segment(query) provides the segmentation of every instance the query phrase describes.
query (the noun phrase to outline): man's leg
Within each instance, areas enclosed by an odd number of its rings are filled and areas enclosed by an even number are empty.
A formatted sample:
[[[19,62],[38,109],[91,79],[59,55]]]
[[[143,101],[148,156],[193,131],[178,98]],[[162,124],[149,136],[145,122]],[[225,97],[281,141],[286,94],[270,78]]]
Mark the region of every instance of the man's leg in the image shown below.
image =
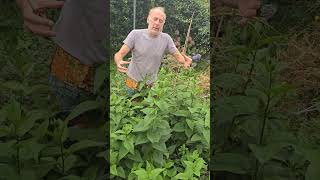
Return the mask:
[[[92,92],[93,81],[94,69],[86,65],[82,65],[77,59],[73,57],[61,48],[57,47],[51,63],[49,78],[49,82],[58,101],[62,110],[63,114],[69,114],[73,108],[85,100],[94,99],[94,96]],[[74,119],[70,121],[70,125],[77,125],[82,126],[84,125],[78,125],[84,123],[89,124],[90,119],[94,120],[98,118],[92,118],[85,114]]]

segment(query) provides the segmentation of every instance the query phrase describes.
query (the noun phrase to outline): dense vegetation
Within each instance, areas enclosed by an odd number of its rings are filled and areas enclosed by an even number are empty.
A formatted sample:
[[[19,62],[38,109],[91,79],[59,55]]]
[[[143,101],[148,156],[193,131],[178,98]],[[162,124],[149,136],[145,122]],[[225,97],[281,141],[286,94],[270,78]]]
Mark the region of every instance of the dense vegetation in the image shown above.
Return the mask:
[[[103,92],[106,87],[103,83],[106,76],[106,66],[102,66],[97,70],[95,80],[95,93],[97,98],[92,100],[83,102],[69,114],[64,114],[59,110],[57,101],[48,84],[48,75],[50,60],[54,50],[54,46],[53,42],[33,35],[23,30],[23,26],[22,19],[14,1],[0,1],[0,8],[1,13],[0,20],[0,27],[1,31],[0,38],[0,114],[0,179],[5,180],[26,179],[30,180],[47,179],[55,180],[60,179],[106,179],[106,158],[107,154],[106,149],[106,125],[102,124],[95,128],[87,129],[72,128],[67,125],[69,120],[89,110],[96,110],[97,115],[93,120],[101,119],[105,122],[106,100],[107,94]],[[57,12],[50,10],[49,15],[53,18],[57,16]]]
[[[213,109],[214,120],[212,129],[214,137],[211,165],[212,174],[216,179],[237,180],[241,179],[245,180],[250,179],[258,180],[262,179],[301,180],[318,180],[320,176],[318,169],[320,164],[319,113],[319,79],[317,75],[319,71],[319,43],[320,39],[319,34],[320,23],[318,16],[320,5],[319,1],[304,2],[300,1],[273,1],[279,3],[278,11],[272,19],[268,22],[260,18],[255,19],[243,27],[237,24],[237,20],[227,9],[219,14],[213,14],[211,25],[215,24],[212,41],[215,47],[212,51],[213,69],[213,90],[214,94]],[[220,23],[220,33],[217,27]]]
[[[132,97],[128,96],[124,87],[125,75],[115,71],[115,66],[112,62],[111,81],[110,112],[110,140],[111,144],[110,157],[112,179],[209,179],[209,173],[208,169],[209,159],[210,134],[209,89],[209,62],[204,60],[191,69],[183,69],[172,57],[167,56],[161,67],[157,81],[150,90],[140,86],[140,92]],[[180,32],[181,42],[183,45],[192,12],[195,11],[191,32],[195,45],[187,54],[198,53],[209,58],[209,6],[208,1],[199,0],[195,1],[137,1],[136,29],[148,28],[146,20],[150,8],[156,6],[164,6],[167,16],[164,31],[174,38],[177,30]],[[111,24],[112,52],[117,51],[126,37],[133,27],[133,1],[111,1]]]

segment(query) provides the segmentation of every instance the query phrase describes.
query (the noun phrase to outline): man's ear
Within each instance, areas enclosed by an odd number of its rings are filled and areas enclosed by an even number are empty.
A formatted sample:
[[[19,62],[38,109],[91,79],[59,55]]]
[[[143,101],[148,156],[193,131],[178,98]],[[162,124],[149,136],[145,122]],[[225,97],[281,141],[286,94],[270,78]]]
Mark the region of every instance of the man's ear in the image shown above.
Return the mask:
[[[149,17],[147,17],[147,22],[149,25]]]

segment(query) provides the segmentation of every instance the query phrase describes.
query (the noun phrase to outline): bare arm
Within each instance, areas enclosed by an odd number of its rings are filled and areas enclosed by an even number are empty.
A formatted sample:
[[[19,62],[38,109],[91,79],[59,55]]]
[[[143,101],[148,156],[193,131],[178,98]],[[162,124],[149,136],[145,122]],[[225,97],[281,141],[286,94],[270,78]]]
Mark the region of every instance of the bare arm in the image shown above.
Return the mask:
[[[172,54],[177,61],[183,64],[184,64],[185,67],[190,67],[191,63],[192,63],[192,59],[186,55],[185,54],[181,54],[178,50],[176,52]]]
[[[123,61],[123,59],[130,51],[130,49],[128,45],[124,44],[123,44],[119,51],[114,55],[114,59],[117,66],[118,71],[121,72],[125,73],[127,72],[127,68],[122,65],[127,64],[131,63],[127,61]]]

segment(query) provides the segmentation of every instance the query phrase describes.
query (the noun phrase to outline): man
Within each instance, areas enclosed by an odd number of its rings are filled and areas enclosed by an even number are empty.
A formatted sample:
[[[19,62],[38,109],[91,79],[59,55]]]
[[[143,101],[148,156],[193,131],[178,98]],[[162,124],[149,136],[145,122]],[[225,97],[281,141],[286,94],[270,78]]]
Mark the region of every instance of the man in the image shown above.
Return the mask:
[[[53,38],[57,46],[52,58],[49,76],[49,82],[60,104],[62,111],[67,113],[71,110],[83,100],[93,97],[93,77],[95,72],[95,68],[106,61],[106,49],[104,48],[103,41],[107,36],[107,13],[106,9],[107,5],[107,1],[103,0],[71,0],[65,1],[43,0],[16,0],[17,4],[21,11],[25,28],[36,35]],[[45,10],[51,8],[62,8],[58,21],[55,23],[46,17]]]
[[[115,54],[114,59],[117,66],[117,71],[127,74],[126,85],[127,90],[130,96],[138,89],[138,83],[147,80],[146,83],[147,86],[151,86],[156,79],[160,67],[161,61],[163,57],[166,53],[170,53],[177,61],[183,64],[186,68],[191,66],[192,59],[186,55],[179,52],[174,43],[171,37],[167,34],[162,32],[165,23],[166,15],[163,7],[156,7],[151,9],[150,9],[148,17],[147,17],[148,29],[143,29],[135,30],[131,31],[127,37],[123,42],[124,43],[119,51]],[[129,62],[122,60],[132,50],[132,60]],[[128,68],[125,67],[126,64],[129,64]]]

